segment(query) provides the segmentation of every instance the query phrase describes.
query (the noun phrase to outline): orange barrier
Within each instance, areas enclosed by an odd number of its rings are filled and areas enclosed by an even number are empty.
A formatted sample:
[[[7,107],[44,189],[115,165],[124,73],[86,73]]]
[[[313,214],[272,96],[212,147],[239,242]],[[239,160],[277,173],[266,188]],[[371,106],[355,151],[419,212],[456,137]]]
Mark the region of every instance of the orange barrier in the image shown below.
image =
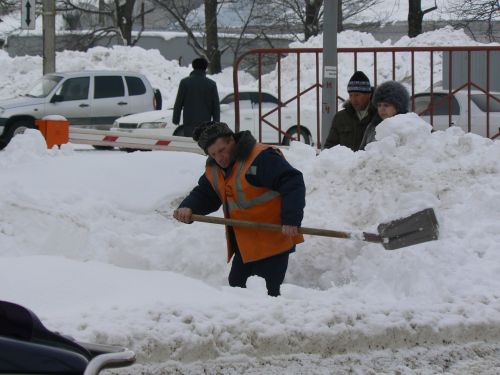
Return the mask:
[[[66,144],[69,140],[69,121],[65,120],[52,120],[36,119],[35,124],[46,140],[47,146],[49,149],[56,145]]]

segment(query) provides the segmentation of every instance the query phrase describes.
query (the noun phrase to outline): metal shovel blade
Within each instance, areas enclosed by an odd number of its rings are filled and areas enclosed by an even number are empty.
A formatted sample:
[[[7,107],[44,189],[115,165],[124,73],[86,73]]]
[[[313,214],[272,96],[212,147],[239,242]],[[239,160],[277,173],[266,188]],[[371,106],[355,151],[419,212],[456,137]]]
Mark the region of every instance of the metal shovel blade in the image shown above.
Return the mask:
[[[404,218],[381,224],[377,227],[379,235],[384,239],[382,243],[385,249],[392,250],[438,239],[439,227],[433,208],[428,208]]]

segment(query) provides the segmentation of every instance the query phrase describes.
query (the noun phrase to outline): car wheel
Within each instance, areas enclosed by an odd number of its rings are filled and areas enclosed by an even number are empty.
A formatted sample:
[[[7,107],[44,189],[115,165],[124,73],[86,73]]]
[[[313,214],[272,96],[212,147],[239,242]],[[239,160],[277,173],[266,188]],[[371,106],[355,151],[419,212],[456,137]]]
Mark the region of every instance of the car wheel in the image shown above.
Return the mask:
[[[310,145],[312,145],[312,141],[311,136],[309,132],[306,128],[302,127],[295,126],[287,131],[286,135],[283,139],[283,145],[290,145],[291,141],[293,140],[297,140],[303,143]],[[299,137],[299,127],[300,129],[300,140]]]
[[[155,110],[161,110],[162,108],[162,95],[160,90],[158,89],[154,89],[154,104]]]
[[[35,127],[33,121],[29,120],[20,120],[15,122],[7,128],[5,132],[4,131],[3,141],[2,143],[8,144],[13,137],[17,135],[22,134],[27,130],[25,129],[34,129]]]
[[[6,142],[4,138],[1,135],[0,137],[0,150],[4,149],[6,146],[8,142]]]
[[[182,125],[178,126],[177,127],[173,133],[173,136],[184,136],[184,126]]]
[[[103,146],[93,145],[93,147],[97,150],[112,150],[115,148],[112,146]]]
[[[144,149],[128,148],[119,148],[119,150],[129,153],[135,152],[138,151],[142,151],[146,152],[149,151],[153,151],[150,149]]]

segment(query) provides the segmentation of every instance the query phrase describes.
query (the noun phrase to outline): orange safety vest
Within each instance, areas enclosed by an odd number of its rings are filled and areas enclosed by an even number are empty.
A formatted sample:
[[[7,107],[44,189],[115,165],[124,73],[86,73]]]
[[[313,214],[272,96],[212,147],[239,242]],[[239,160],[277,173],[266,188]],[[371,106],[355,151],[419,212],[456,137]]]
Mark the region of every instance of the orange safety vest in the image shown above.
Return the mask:
[[[248,173],[252,173],[251,166],[256,157],[264,150],[271,146],[257,143],[245,160],[237,160],[234,164],[226,179],[222,169],[215,164],[207,165],[205,174],[223,204],[225,218],[230,217],[235,219],[269,223],[281,225],[281,198],[278,192],[262,187],[257,187],[250,184],[244,176]],[[233,226],[233,228],[240,253],[244,263],[258,260],[282,253],[290,249],[295,245],[304,241],[303,235],[291,236],[284,235],[280,232],[254,228]],[[229,263],[234,253],[229,238],[229,229],[226,225],[226,235]]]

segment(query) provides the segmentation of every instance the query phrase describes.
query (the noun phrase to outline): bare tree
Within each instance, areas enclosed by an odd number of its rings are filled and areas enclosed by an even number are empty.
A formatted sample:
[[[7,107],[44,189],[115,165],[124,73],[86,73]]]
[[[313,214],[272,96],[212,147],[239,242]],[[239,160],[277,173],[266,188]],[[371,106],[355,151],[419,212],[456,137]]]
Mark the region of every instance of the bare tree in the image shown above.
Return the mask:
[[[272,0],[269,2],[275,11],[270,11],[268,18],[275,20],[270,22],[276,25],[280,24],[284,28],[290,33],[296,36],[298,40],[307,41],[310,37],[318,35],[322,28],[323,22],[323,0]],[[344,30],[344,23],[356,15],[365,10],[378,4],[382,0],[338,0],[337,19],[337,32]],[[299,36],[298,31],[302,32],[302,36]]]
[[[119,37],[123,40],[123,44],[132,46],[136,44],[139,39],[144,28],[143,23],[136,37],[131,36],[134,23],[145,14],[150,13],[155,9],[149,9],[146,12],[142,6],[139,11],[135,11],[135,6],[136,0],[114,0],[108,3],[100,0],[97,8],[92,1],[78,0],[58,0],[57,5],[57,10],[63,17],[71,30],[82,28],[82,19],[86,18],[88,23],[95,26],[90,28],[87,34],[80,38],[81,42],[85,41],[85,43],[107,36],[108,37],[115,35]]]
[[[268,15],[271,9],[270,8],[269,0],[245,0],[244,6],[236,1],[227,5],[231,9],[227,9],[240,20],[240,26],[236,30],[232,29],[227,31],[235,33],[235,37],[224,39],[225,49],[232,51],[233,56],[234,61],[246,50],[251,48],[262,47],[272,48],[276,47],[275,43],[269,33],[273,33],[276,28],[280,30],[283,28],[276,22],[276,18],[271,18],[271,23]],[[256,73],[255,68],[258,63],[258,59],[256,55],[249,55],[239,65],[240,68],[251,72]],[[269,64],[273,66],[276,62],[276,57],[271,55],[264,55],[261,62],[265,66]]]
[[[477,38],[470,26],[474,22],[486,22],[486,27],[485,34],[491,42],[496,41],[494,30],[494,21],[500,20],[500,6],[498,0],[463,0],[457,1],[455,0],[450,2],[449,11],[454,14],[460,21],[456,23],[456,26],[467,28],[473,37]]]
[[[299,27],[303,34],[303,38],[298,39],[308,40],[310,37],[318,35],[320,28],[320,23],[322,19],[323,11],[323,0],[274,0],[272,7],[276,10],[269,13],[269,20],[275,19],[277,23],[282,23],[288,31],[295,32]]]
[[[18,8],[19,6],[19,2],[16,0],[0,0],[0,15],[4,15],[9,13]]]
[[[303,20],[304,30],[304,36],[306,40],[313,36],[317,36],[319,32],[320,28],[320,19],[322,16],[322,10],[323,0],[306,0],[305,3],[304,22]]]
[[[133,17],[133,13],[136,0],[114,0],[114,3],[116,11],[116,24],[119,28],[122,36],[126,42],[126,45],[132,45],[132,35]]]
[[[432,11],[437,9],[436,2],[434,6],[424,10],[422,10],[421,5],[421,0],[409,0],[408,25],[408,37],[415,37],[422,33],[422,24],[424,15]]]
[[[155,3],[167,11],[175,20],[180,28],[182,28],[187,35],[188,43],[193,49],[197,55],[206,58],[209,63],[208,72],[212,74],[221,72],[221,64],[220,60],[223,52],[219,49],[218,40],[217,14],[219,8],[224,1],[218,3],[216,0],[204,0],[203,3],[205,7],[205,17],[204,22],[200,23],[194,22],[191,16],[194,11],[200,6],[199,1],[193,0],[155,0]],[[197,37],[197,31],[202,31],[201,36]]]
[[[209,63],[209,71],[211,74],[221,72],[221,51],[219,50],[218,39],[217,11],[217,0],[205,0],[205,18],[206,40],[206,48],[207,56]]]
[[[354,0],[339,0],[339,6],[341,3],[342,9],[341,11],[342,15],[342,22],[339,22],[339,25],[341,25],[350,19],[364,11],[368,9],[376,6],[382,2],[382,0],[362,0],[358,1]],[[344,26],[339,26],[342,28],[337,31],[342,31]]]

